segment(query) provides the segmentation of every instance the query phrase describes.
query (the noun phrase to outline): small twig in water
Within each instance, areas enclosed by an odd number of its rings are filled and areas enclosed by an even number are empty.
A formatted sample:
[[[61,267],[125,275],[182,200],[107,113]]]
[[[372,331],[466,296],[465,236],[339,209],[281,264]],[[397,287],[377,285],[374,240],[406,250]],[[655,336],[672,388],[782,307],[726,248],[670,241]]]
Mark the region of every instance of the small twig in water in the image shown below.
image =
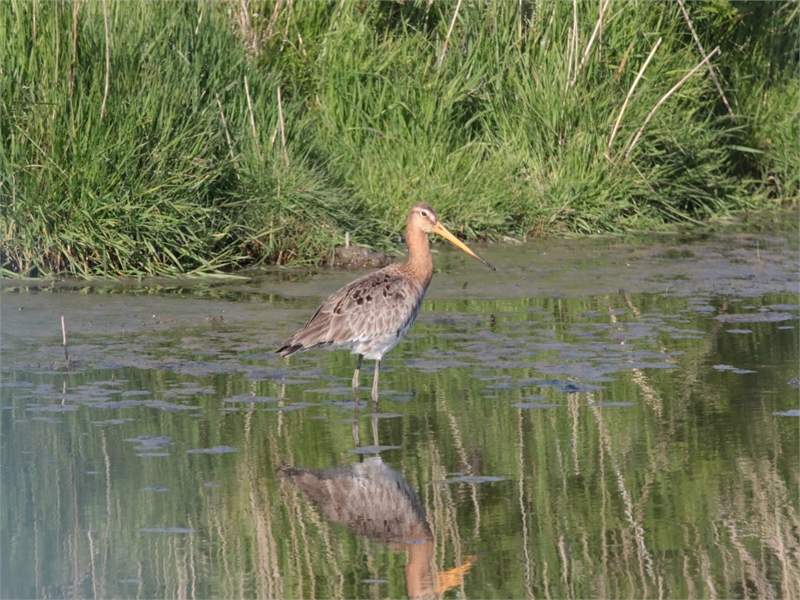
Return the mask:
[[[65,323],[65,318],[63,314],[61,317],[62,334],[62,338],[65,357],[65,361],[68,368],[70,363],[67,346],[66,334]]]

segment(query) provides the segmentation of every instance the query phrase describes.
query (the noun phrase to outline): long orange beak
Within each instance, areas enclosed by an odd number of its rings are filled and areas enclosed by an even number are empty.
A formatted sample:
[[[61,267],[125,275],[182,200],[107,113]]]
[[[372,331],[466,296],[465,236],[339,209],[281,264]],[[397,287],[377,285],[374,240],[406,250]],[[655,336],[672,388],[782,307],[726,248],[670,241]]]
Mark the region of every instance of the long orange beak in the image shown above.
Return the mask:
[[[442,225],[441,222],[437,222],[433,229],[433,232],[438,234],[445,238],[448,241],[463,251],[481,262],[493,270],[497,269],[474,252],[467,246],[457,238]]]

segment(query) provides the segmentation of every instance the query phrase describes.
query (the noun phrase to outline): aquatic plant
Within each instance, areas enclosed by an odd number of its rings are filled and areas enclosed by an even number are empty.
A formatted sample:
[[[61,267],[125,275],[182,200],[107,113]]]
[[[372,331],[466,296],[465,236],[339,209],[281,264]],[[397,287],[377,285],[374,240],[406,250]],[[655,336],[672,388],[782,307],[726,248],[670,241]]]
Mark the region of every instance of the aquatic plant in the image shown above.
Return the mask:
[[[2,272],[6,275],[78,274],[84,277],[220,271],[250,264],[314,262],[326,259],[348,231],[355,242],[391,249],[399,240],[407,207],[420,199],[434,204],[450,227],[466,238],[503,239],[571,231],[587,233],[661,228],[671,223],[696,223],[736,211],[794,206],[800,193],[796,33],[799,9],[796,3],[621,3],[599,2],[509,3],[351,2],[131,3],[114,0],[76,0],[72,3],[6,2],[0,4],[0,44],[5,58],[0,77],[0,167]]]

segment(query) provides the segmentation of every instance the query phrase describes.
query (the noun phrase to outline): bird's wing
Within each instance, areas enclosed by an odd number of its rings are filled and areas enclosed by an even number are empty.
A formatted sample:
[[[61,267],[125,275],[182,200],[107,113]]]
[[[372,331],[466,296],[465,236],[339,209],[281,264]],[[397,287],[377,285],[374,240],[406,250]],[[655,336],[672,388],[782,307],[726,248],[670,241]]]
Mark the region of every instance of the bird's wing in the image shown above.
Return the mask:
[[[306,325],[284,343],[287,354],[317,346],[332,344],[337,345],[371,339],[381,334],[398,331],[416,316],[425,289],[419,282],[403,275],[394,264],[386,268],[355,280],[327,298]]]

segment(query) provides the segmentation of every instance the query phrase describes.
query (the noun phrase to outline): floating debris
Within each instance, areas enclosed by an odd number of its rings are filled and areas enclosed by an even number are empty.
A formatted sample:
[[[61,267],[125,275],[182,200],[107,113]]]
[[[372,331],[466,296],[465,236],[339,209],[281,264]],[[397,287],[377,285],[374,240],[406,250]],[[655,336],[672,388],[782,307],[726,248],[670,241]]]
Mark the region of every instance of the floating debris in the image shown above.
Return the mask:
[[[525,409],[548,409],[557,408],[562,406],[558,404],[542,403],[531,403],[521,402],[519,403],[512,404],[512,407],[516,408]]]
[[[505,481],[506,477],[496,476],[476,476],[466,475],[464,476],[457,476],[441,482],[442,483],[468,483],[475,484],[496,482]]]
[[[280,399],[276,397],[256,396],[248,394],[240,394],[223,399],[224,402],[232,402],[255,403],[271,403],[276,402]]]
[[[716,315],[716,320],[723,322],[733,323],[752,322],[778,322],[797,319],[798,317],[785,312],[756,312],[754,313],[741,313]]]
[[[267,411],[284,412],[299,410],[313,406],[315,405],[311,403],[304,403],[294,403],[289,405],[278,407],[269,407],[263,410]]]
[[[195,533],[195,530],[190,528],[170,527],[163,527],[161,528],[140,528],[138,531],[148,533],[170,533],[187,534],[191,534]]]
[[[192,405],[181,405],[168,402],[161,400],[156,400],[152,401],[145,401],[144,405],[149,407],[158,408],[167,412],[176,412],[180,411],[201,409],[203,407]]]
[[[777,411],[773,413],[774,415],[779,416],[800,417],[800,409],[789,409],[791,410],[779,412]]]
[[[167,456],[167,453],[161,453],[153,452],[160,450],[165,447],[173,444],[171,438],[166,436],[149,436],[146,435],[133,438],[124,439],[123,441],[130,442],[135,442],[139,444],[134,450],[141,451],[138,456],[142,457],[163,456]]]
[[[222,454],[226,453],[237,452],[238,450],[237,448],[228,446],[217,446],[217,447],[201,449],[193,449],[185,451],[191,454]]]
[[[719,365],[715,365],[711,367],[719,371],[730,371],[737,374],[744,374],[757,373],[753,370],[743,369],[738,368],[728,365],[721,364]]]
[[[348,450],[349,453],[358,455],[375,453],[376,454],[385,451],[389,450],[400,449],[400,446],[391,446],[373,445],[371,446],[365,446],[352,449]]]
[[[56,405],[51,405],[31,407],[27,407],[26,410],[32,412],[72,412],[77,411],[79,407],[75,405],[66,405],[58,404]]]

